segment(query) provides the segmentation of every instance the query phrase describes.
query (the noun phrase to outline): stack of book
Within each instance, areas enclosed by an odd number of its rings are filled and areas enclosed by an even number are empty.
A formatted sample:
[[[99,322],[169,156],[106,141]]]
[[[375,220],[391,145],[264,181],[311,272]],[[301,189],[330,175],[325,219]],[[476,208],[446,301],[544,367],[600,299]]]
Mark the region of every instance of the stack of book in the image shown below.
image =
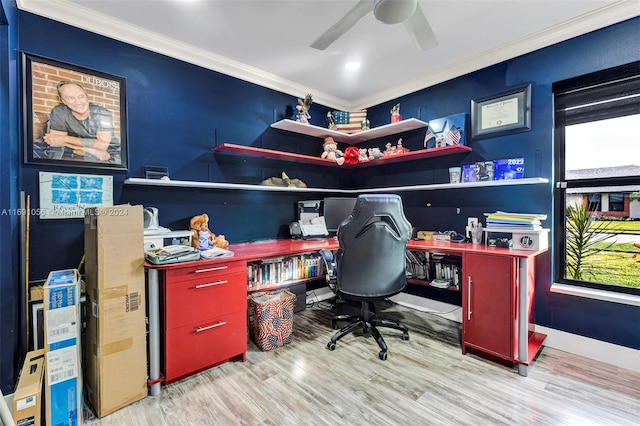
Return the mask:
[[[541,220],[545,220],[547,216],[543,214],[535,214],[515,213],[501,212],[500,211],[493,213],[485,213],[486,219],[486,230],[494,232],[506,232],[529,231],[538,231],[542,230]]]

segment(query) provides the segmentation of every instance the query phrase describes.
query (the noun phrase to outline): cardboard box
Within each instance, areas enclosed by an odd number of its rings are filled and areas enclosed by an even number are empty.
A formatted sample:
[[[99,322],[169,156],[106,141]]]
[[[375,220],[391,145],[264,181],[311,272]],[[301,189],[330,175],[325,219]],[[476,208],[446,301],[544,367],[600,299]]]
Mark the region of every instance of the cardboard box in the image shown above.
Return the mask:
[[[44,364],[44,349],[27,353],[13,398],[13,418],[16,425],[25,426],[38,426],[42,424],[42,417],[44,406],[42,399]]]
[[[44,287],[45,396],[46,414],[46,425],[76,425],[81,424],[83,403],[82,392],[80,332],[80,277],[76,268],[50,272]]]
[[[142,206],[116,206],[112,207],[86,209],[85,214],[85,261],[87,312],[85,363],[84,369],[87,398],[98,417],[102,417],[145,397],[147,393],[147,353],[146,330],[143,219]]]
[[[549,240],[549,229],[544,229],[537,231],[530,231],[512,232],[512,248],[519,250],[529,250],[534,251],[546,249],[548,248]]]

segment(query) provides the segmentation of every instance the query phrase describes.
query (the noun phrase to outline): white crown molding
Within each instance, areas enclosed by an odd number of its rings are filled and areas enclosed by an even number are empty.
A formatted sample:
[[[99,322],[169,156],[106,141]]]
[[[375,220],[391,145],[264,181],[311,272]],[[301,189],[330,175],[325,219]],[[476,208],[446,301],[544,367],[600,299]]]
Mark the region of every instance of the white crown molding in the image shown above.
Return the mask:
[[[429,87],[501,62],[640,15],[640,0],[622,0],[546,30],[485,52],[470,59],[441,69],[410,81],[354,101],[350,101],[336,97],[233,60],[174,40],[159,34],[136,27],[122,21],[111,18],[65,0],[16,0],[19,9],[61,22],[178,59],[268,88],[299,97],[307,93],[314,93],[314,102],[339,110],[356,110],[373,106]]]
[[[117,40],[180,60],[271,89],[296,96],[301,97],[308,93],[313,93],[314,103],[320,104],[347,111],[350,103],[344,100],[297,83],[259,69],[181,42],[154,32],[137,27],[120,20],[109,17],[65,0],[17,0],[18,8],[22,10]]]
[[[640,0],[621,0],[587,14],[531,35],[482,53],[469,59],[385,90],[360,99],[352,103],[351,110],[357,110],[370,107],[432,86],[452,79],[557,43],[636,17],[640,15]]]

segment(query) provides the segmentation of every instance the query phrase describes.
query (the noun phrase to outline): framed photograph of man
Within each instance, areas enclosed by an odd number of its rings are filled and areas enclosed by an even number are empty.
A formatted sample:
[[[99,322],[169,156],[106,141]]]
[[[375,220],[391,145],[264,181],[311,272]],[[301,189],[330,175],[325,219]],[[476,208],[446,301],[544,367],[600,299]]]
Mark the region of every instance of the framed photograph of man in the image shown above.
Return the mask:
[[[126,123],[126,82],[124,78],[28,54],[22,53],[22,69],[24,125],[24,162],[28,164],[42,164],[122,170],[128,170],[128,157]]]

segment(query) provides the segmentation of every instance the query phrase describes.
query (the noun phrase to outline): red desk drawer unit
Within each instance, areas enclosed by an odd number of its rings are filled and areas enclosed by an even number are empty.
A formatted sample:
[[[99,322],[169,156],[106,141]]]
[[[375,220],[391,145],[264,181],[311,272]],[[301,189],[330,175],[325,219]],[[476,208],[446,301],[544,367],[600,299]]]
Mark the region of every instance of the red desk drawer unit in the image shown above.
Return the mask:
[[[165,271],[162,294],[163,304],[163,346],[165,381],[167,384],[236,357],[246,360],[247,342],[247,324],[246,320],[247,302],[247,286],[246,261],[229,261],[204,267],[192,264],[183,268],[175,268]]]
[[[246,312],[240,311],[166,331],[166,346],[172,348],[168,353],[165,362],[165,376],[167,384],[230,359],[239,354],[245,354],[247,349]]]
[[[247,300],[246,294],[247,280],[245,271],[232,274],[226,274],[213,277],[209,276],[205,278],[191,281],[173,282],[166,286],[166,299],[165,320],[167,324],[167,330],[211,318],[213,313],[216,316],[242,310],[246,310]]]

